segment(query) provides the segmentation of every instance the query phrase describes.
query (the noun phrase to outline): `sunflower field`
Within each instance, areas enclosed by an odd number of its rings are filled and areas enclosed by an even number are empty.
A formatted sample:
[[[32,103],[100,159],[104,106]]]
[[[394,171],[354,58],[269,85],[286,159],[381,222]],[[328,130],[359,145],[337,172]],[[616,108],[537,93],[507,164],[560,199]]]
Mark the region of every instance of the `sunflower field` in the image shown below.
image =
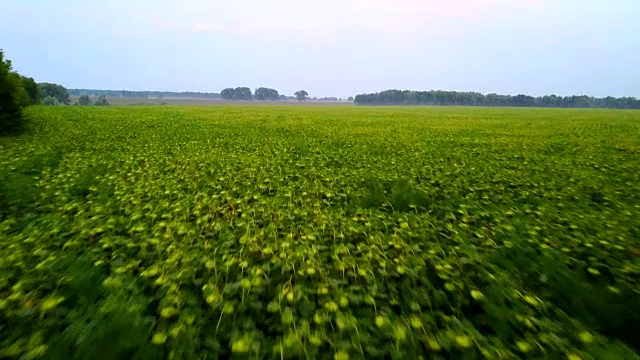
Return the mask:
[[[640,112],[619,110],[365,107],[223,105],[207,107],[32,107],[25,111],[30,123],[25,134],[0,138],[0,357],[20,359],[403,359],[637,359],[640,348]]]

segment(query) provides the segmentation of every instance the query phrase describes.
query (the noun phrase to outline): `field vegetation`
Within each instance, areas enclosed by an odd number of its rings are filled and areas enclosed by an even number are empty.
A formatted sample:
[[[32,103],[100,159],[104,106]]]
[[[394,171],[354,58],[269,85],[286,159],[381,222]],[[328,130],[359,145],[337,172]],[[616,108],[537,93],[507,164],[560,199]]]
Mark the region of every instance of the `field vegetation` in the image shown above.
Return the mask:
[[[538,109],[233,106],[203,107],[30,107],[23,110],[28,126],[21,136],[0,137],[0,358],[90,359],[321,358],[345,360],[378,358],[491,359],[637,359],[640,341],[640,112],[623,110]]]

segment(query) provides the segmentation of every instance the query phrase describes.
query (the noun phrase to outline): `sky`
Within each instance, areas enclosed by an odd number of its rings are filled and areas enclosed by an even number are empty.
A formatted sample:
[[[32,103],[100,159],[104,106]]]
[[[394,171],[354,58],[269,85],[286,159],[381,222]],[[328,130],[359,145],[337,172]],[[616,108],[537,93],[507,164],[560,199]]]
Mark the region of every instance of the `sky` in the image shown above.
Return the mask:
[[[330,96],[343,97],[389,89],[477,91],[487,93],[543,95],[640,96],[640,0],[287,0],[118,0],[98,1],[0,0],[0,45],[16,70],[41,82],[55,82],[70,88],[220,92],[225,87],[272,87],[289,96],[301,88],[318,97]]]

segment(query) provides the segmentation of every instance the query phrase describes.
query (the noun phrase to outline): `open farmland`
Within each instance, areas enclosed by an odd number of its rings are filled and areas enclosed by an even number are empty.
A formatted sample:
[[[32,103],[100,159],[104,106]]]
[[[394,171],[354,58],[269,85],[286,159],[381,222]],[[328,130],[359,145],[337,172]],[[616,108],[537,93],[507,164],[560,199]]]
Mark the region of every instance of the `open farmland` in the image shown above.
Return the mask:
[[[210,107],[34,107],[27,109],[30,130],[21,136],[0,138],[0,355],[5,357],[92,358],[336,358],[460,359],[473,358],[633,359],[640,346],[640,111],[455,108],[406,108],[235,106]]]

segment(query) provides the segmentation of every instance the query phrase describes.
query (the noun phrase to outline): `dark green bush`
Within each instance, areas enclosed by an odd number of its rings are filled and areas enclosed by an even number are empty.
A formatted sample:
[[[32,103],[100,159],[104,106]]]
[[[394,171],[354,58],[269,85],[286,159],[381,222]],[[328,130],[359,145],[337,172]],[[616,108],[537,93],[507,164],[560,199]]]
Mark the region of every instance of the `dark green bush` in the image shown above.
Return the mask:
[[[22,109],[25,99],[28,103],[28,96],[21,83],[20,76],[12,72],[12,66],[10,61],[4,59],[4,53],[0,50],[0,133],[5,133],[17,130],[22,124]]]

